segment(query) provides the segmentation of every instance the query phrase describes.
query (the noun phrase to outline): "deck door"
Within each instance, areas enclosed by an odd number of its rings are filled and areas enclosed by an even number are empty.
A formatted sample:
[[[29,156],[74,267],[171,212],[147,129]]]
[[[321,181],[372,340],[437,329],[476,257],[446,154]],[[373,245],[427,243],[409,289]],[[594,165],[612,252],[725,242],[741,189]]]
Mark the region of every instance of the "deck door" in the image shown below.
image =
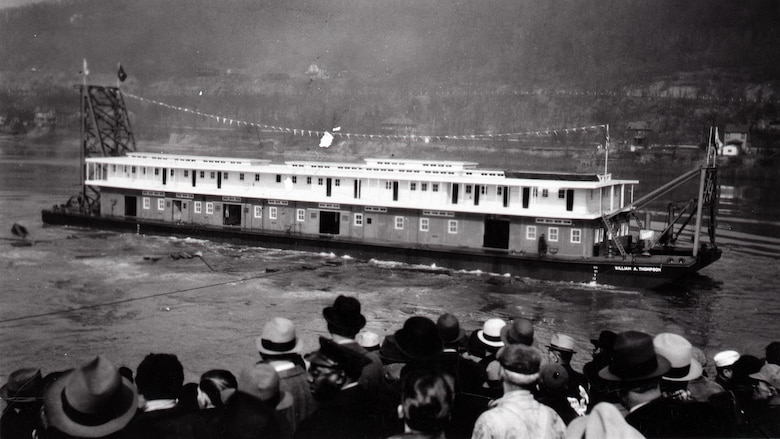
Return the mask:
[[[398,201],[399,187],[399,185],[398,181],[393,181],[393,201]]]
[[[474,185],[474,206],[479,205],[480,193],[480,185]]]
[[[324,211],[320,211],[320,228],[319,233],[324,234],[329,234],[338,235],[340,232],[340,212]]]
[[[326,195],[327,197],[331,197],[332,193],[332,178],[326,178]]]
[[[191,170],[192,174],[192,187],[196,187],[196,170]]]
[[[489,248],[504,249],[508,249],[509,245],[509,220],[494,218],[486,218],[485,221],[484,237],[483,246]]]
[[[220,189],[222,184],[222,172],[218,171],[217,172],[217,188]]]
[[[230,226],[241,226],[241,210],[242,206],[238,204],[223,204],[223,225]]]
[[[182,201],[180,200],[173,200],[172,203],[172,218],[173,222],[180,222],[182,219]]]
[[[503,205],[504,207],[508,207],[509,205],[509,188],[508,186],[504,186],[503,189]]]
[[[566,210],[569,211],[573,211],[574,201],[574,190],[572,189],[567,189],[566,192]]]
[[[137,197],[133,196],[124,196],[124,211],[125,209],[124,215],[129,217],[133,217],[137,216]]]
[[[530,188],[528,187],[523,187],[522,190],[522,206],[525,210],[529,207],[530,193]]]
[[[452,204],[458,204],[459,192],[459,184],[453,182],[452,187]]]
[[[167,168],[163,168],[162,171],[162,184],[165,185],[166,185],[167,181]]]

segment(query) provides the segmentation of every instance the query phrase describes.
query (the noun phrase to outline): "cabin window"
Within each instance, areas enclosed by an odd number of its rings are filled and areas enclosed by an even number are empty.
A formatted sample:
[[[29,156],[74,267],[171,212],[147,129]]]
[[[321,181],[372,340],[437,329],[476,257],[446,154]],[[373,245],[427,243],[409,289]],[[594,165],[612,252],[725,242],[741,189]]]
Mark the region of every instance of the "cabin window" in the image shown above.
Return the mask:
[[[312,183],[312,177],[307,177],[306,179],[306,183],[307,185],[311,185]]]
[[[410,190],[412,191],[416,191],[416,183],[412,182],[411,184],[410,182]]]
[[[395,229],[401,230],[404,229],[404,217],[400,216],[396,216],[395,219]]]
[[[340,187],[340,179],[335,179],[334,181],[334,185],[338,187],[339,185]]]
[[[560,199],[564,199],[566,195],[566,190],[564,189],[559,189],[558,194],[558,198]]]
[[[132,166],[131,169],[131,173],[134,174],[136,173],[136,166]]]
[[[297,184],[297,176],[292,176],[292,182],[293,184]]]
[[[498,188],[497,186],[497,196],[502,196],[503,194],[503,187],[499,186]]]
[[[548,228],[548,237],[550,242],[558,242],[559,230],[557,227],[550,227],[552,228]]]
[[[371,225],[372,223],[372,218],[368,217],[367,219],[366,217],[366,223],[367,225]]]
[[[201,178],[205,178],[205,171],[200,171],[200,173],[199,177]]]
[[[239,173],[239,179],[240,181],[244,181],[245,177],[245,174],[243,173]]]
[[[421,191],[427,191],[428,189],[428,184],[426,183],[421,183]]]
[[[170,176],[174,176],[175,174],[174,169],[170,169]]]
[[[216,175],[217,174],[213,171],[211,172],[210,173],[210,177],[211,179],[215,179]]]
[[[486,185],[482,185],[481,187],[480,185],[480,191],[482,195],[486,195],[487,191],[487,187]]]
[[[160,210],[165,210],[165,199],[161,198],[159,199],[157,205],[158,203],[157,209]]]
[[[260,174],[257,174],[257,172],[254,176],[254,180],[257,182],[258,181],[260,181]],[[202,178],[202,175],[201,176]]]
[[[542,189],[542,196],[543,198],[547,198],[549,193],[548,190],[549,189],[544,188],[546,189]]]
[[[277,183],[281,183],[282,179],[280,174],[277,174],[276,177],[276,181]]]
[[[472,186],[470,185],[466,185],[465,188],[465,193],[467,194],[471,194],[472,192]]]
[[[151,201],[150,198],[146,197],[143,197],[143,209],[150,209],[151,205]]]
[[[448,233],[453,234],[457,234],[458,232],[458,221],[456,220],[449,220],[448,223]]]
[[[262,218],[262,206],[257,205],[255,206],[254,207],[254,218]]]
[[[116,165],[112,165],[112,172],[114,172],[115,174],[116,170]]]
[[[318,185],[322,186],[324,182],[324,179],[322,178],[318,178]]]
[[[581,229],[571,229],[571,243],[573,243],[577,244],[581,243]]]
[[[429,230],[429,218],[420,218],[420,231],[424,232],[428,232]]]
[[[276,220],[277,218],[277,216],[278,208],[273,206],[269,208],[269,219]]]
[[[536,231],[536,226],[527,226],[526,233],[526,239],[531,240],[536,240],[536,235],[537,229]]]
[[[154,175],[157,176],[160,174],[160,168],[155,168],[154,171]]]
[[[223,180],[227,180],[228,178],[228,173],[226,172],[224,172],[222,178],[223,176]]]
[[[439,190],[439,184],[437,183],[433,183],[432,186],[432,191],[434,192],[438,192]]]
[[[147,171],[147,168],[146,167],[142,167],[142,175],[146,175]]]
[[[388,190],[392,190],[393,188],[392,182],[390,181],[386,181],[386,189]]]
[[[199,214],[202,213],[202,202],[200,201],[195,201],[194,204],[194,212]]]
[[[206,202],[206,214],[210,214],[209,215],[213,214],[214,210],[214,203],[212,202]]]
[[[297,209],[296,214],[296,220],[299,222],[304,222],[305,220],[305,209]]]
[[[359,227],[363,225],[363,214],[358,213],[354,215],[354,225]]]
[[[185,178],[189,177],[189,170],[184,170],[183,173],[184,171],[183,175]]]
[[[533,189],[533,197],[536,198],[538,197],[538,189],[539,188],[535,187]]]

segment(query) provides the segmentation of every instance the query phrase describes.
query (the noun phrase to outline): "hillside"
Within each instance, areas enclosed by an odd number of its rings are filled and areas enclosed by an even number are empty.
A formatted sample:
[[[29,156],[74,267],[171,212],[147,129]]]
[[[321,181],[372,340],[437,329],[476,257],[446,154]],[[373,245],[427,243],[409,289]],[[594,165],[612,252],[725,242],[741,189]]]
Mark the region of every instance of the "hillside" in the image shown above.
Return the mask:
[[[0,99],[16,112],[39,105],[54,106],[61,115],[72,103],[72,84],[81,82],[82,59],[88,59],[91,82],[113,83],[117,62],[121,62],[130,76],[124,87],[134,93],[227,116],[307,129],[323,129],[342,123],[362,132],[374,132],[386,117],[407,115],[433,134],[507,132],[550,126],[560,127],[604,123],[622,126],[629,120],[652,120],[663,142],[698,142],[703,126],[724,122],[746,123],[758,117],[776,118],[774,100],[780,93],[779,4],[772,0],[737,2],[730,0],[597,0],[584,1],[486,0],[390,0],[379,2],[360,0],[145,0],[66,0],[0,10]],[[693,90],[696,96],[717,96],[719,102],[669,102],[635,97],[668,92],[673,86]],[[153,121],[187,124],[195,121],[139,106],[134,110]],[[572,97],[571,91],[600,93],[597,99]],[[312,64],[326,71],[320,76],[305,73]],[[542,90],[538,95],[518,97],[517,91]],[[731,104],[745,98],[758,98],[758,104]]]

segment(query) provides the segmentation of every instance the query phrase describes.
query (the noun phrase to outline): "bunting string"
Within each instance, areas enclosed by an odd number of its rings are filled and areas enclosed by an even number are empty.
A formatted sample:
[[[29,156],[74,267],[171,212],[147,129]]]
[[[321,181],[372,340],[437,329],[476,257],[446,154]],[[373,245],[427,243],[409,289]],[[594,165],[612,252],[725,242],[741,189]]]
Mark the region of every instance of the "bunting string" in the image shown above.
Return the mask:
[[[419,141],[425,142],[453,140],[505,140],[523,137],[557,136],[563,134],[571,134],[598,131],[605,128],[605,124],[583,126],[570,128],[548,129],[492,134],[450,135],[419,135],[415,134],[397,135],[343,132],[337,129],[331,130],[310,130],[272,125],[235,119],[213,114],[205,113],[188,108],[174,105],[124,92],[124,96],[146,103],[182,112],[194,114],[229,126],[246,127],[290,134],[301,137],[322,137],[328,134],[331,138],[366,140]]]

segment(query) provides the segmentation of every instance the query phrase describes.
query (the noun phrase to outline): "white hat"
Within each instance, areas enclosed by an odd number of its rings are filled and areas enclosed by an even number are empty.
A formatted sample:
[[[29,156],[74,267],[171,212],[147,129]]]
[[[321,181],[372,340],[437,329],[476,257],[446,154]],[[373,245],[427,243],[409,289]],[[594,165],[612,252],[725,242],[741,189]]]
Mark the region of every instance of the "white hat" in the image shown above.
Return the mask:
[[[654,337],[653,342],[656,353],[666,358],[671,363],[671,369],[663,375],[663,380],[670,381],[690,381],[702,376],[702,365],[696,360],[692,358],[692,346],[690,342],[683,337],[679,335],[671,333],[661,333]]]
[[[736,351],[732,350],[726,350],[718,353],[713,357],[716,367],[726,367],[731,366],[740,358],[740,354]]]
[[[501,329],[506,326],[506,322],[499,318],[495,318],[486,320],[482,329],[478,330],[477,337],[481,342],[490,347],[503,347],[504,343],[501,338]]]

